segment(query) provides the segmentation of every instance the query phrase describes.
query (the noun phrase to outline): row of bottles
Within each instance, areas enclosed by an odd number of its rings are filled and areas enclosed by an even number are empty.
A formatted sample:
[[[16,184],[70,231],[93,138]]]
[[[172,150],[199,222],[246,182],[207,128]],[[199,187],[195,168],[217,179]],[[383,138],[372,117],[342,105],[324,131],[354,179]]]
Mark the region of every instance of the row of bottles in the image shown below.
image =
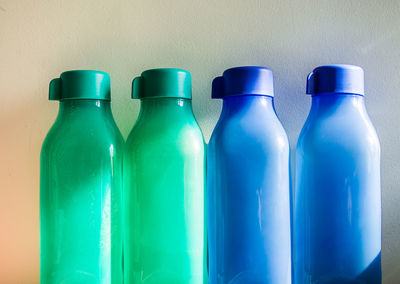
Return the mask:
[[[307,93],[312,95],[312,107],[297,144],[294,186],[291,192],[290,149],[287,136],[275,112],[272,71],[263,67],[240,67],[229,69],[212,81],[212,98],[223,100],[222,112],[207,148],[192,111],[190,72],[178,69],[156,69],[145,71],[132,82],[132,97],[141,101],[140,114],[125,144],[112,116],[110,106],[110,78],[106,73],[95,71],[68,71],[50,83],[50,99],[60,101],[60,112],[44,142],[41,157],[41,284],[63,283],[197,284],[236,284],[381,283],[380,242],[381,225],[380,180],[380,148],[378,138],[365,110],[363,72],[361,68],[349,65],[329,65],[316,68],[307,78]]]

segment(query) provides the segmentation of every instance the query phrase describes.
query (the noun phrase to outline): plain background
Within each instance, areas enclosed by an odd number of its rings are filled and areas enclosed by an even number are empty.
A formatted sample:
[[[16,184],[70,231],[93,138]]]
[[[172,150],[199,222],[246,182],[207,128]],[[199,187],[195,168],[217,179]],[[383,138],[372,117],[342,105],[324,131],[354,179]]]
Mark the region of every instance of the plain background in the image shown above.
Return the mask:
[[[306,76],[315,66],[334,63],[349,63],[362,66],[365,71],[367,108],[380,138],[382,149],[383,238],[383,283],[400,283],[400,122],[399,118],[400,108],[400,1],[336,1],[332,0],[310,1],[257,1],[221,0],[217,1],[153,0],[140,1],[116,0],[105,1],[95,0],[0,0],[0,249],[0,283],[38,283],[39,267],[39,155],[42,141],[58,113],[58,102],[48,102],[48,82],[62,72],[71,69],[97,69],[107,71],[112,77],[112,107],[115,119],[125,138],[134,123],[139,110],[139,102],[130,99],[131,80],[144,70],[157,67],[177,67],[190,70],[193,80],[193,104],[196,117],[208,141],[221,110],[221,101],[210,99],[211,80],[229,67],[241,65],[261,65],[270,67],[275,73],[275,100],[277,112],[288,134],[293,149],[310,107],[310,97],[305,94]]]

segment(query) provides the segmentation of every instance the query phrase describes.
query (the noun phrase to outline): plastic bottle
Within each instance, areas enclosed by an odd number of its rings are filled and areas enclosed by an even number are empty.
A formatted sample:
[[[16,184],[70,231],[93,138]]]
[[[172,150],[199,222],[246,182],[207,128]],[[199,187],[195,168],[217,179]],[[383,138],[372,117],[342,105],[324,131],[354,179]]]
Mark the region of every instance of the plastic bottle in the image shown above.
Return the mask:
[[[207,190],[209,258],[209,284],[239,284],[259,283],[284,284],[291,283],[290,199],[289,166],[289,146],[286,134],[275,112],[273,100],[273,78],[271,69],[260,67],[237,67],[225,71],[222,76],[214,79],[212,87],[212,98],[223,99],[222,113],[214,130],[209,144],[207,156]]]
[[[110,79],[107,73],[96,71],[71,71],[62,73],[60,77],[51,81],[49,99],[61,101],[58,116],[43,144],[41,155],[40,201],[41,241],[40,257],[41,263],[41,284],[78,283],[108,283],[122,283],[122,261],[121,208],[123,139],[113,119],[110,106]]]
[[[318,67],[309,75],[307,81],[307,94],[312,94],[312,104],[310,112],[299,138],[296,153],[295,225],[295,283],[381,283],[381,199],[380,176],[380,147],[377,135],[365,109],[364,100],[364,79],[363,71],[360,67],[349,65],[330,65]]]
[[[140,99],[141,107],[139,116],[127,140],[126,146],[124,170],[125,190],[125,226],[126,230],[125,251],[125,283],[132,284],[152,283],[175,284],[201,284],[207,280],[204,274],[206,268],[205,263],[204,197],[205,177],[205,145],[201,131],[193,115],[191,101],[191,74],[185,70],[165,68],[145,71],[133,81],[132,97]]]

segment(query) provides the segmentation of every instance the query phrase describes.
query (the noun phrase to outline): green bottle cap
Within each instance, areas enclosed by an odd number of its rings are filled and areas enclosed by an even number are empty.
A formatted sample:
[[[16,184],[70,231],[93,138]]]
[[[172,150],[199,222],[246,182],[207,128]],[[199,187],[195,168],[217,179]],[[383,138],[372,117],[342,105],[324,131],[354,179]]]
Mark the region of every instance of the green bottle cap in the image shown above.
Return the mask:
[[[101,71],[87,70],[74,70],[62,73],[59,78],[54,79],[50,82],[49,91],[49,100],[85,99],[104,100],[110,101],[110,76],[106,73]]]
[[[153,98],[180,98],[191,99],[191,76],[189,72],[185,70],[172,68],[161,68],[159,69],[153,69],[145,71],[138,77],[134,78],[132,85],[132,99]]]

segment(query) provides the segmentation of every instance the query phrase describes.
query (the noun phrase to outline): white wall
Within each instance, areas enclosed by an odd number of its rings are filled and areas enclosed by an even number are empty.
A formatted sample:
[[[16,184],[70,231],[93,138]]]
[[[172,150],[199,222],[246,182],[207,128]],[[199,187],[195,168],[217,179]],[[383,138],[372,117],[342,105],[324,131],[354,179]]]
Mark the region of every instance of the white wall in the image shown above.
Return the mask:
[[[80,0],[0,0],[0,241],[0,277],[3,283],[37,283],[39,262],[39,153],[42,141],[57,114],[58,104],[47,100],[49,81],[67,69],[99,69],[110,73],[112,80],[113,113],[125,137],[137,117],[139,102],[130,100],[131,79],[146,69],[158,67],[179,67],[189,70],[193,75],[194,109],[207,141],[219,115],[221,102],[210,99],[210,86],[212,78],[221,74],[224,69],[240,65],[264,65],[273,69],[275,78],[276,107],[293,147],[310,108],[310,97],[305,95],[305,77],[315,66],[332,63],[350,63],[363,66],[366,76],[367,108],[380,136],[382,148],[383,234],[383,261],[384,283],[400,283],[400,277],[400,122],[399,118],[400,108],[400,1],[344,1],[324,0],[304,1],[174,0],[120,1]]]

